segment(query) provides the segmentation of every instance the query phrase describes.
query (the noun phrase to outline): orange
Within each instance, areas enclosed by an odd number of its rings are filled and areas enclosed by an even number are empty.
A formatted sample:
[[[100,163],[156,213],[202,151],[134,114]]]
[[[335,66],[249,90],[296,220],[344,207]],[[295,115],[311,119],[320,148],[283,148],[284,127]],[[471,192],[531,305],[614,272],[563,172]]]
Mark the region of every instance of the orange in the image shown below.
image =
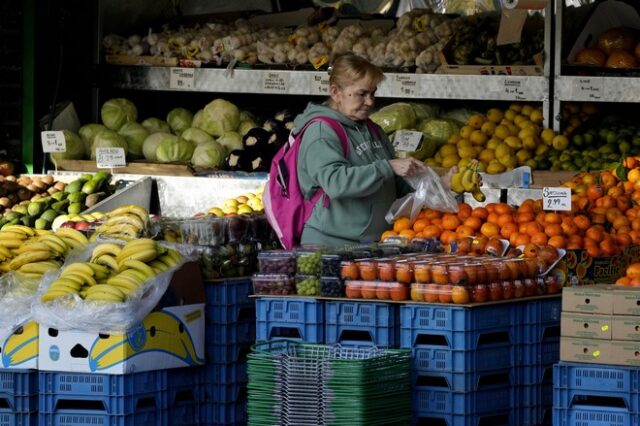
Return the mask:
[[[560,248],[565,248],[567,244],[567,241],[565,237],[560,235],[559,235],[551,237],[548,241],[548,245],[552,246],[559,249]]]
[[[437,219],[442,218],[443,214],[441,212],[434,210],[427,210],[425,214],[425,218],[430,220],[433,221],[433,219]]]
[[[585,233],[586,237],[590,238],[595,241],[599,243],[600,242],[604,239],[604,235],[601,229],[598,228],[594,226],[593,226],[588,229],[587,229]]]
[[[598,245],[587,245],[589,246],[585,246],[585,248],[588,254],[592,257],[598,257],[601,255],[601,251]]]
[[[482,207],[478,207],[474,209],[473,210],[471,214],[472,217],[476,217],[482,220],[486,220],[488,216],[489,213],[487,209]]]
[[[577,210],[580,211],[586,211],[590,207],[591,201],[585,196],[581,197],[580,197],[576,203]]]
[[[634,188],[634,183],[629,181],[625,181],[623,184],[623,189],[625,194],[630,194],[633,192]]]
[[[590,220],[587,216],[583,215],[576,215],[573,219],[574,224],[581,230],[587,230],[591,224]]]
[[[522,233],[518,232],[513,232],[510,236],[509,238],[509,242],[511,246],[516,246],[516,243],[518,239],[519,239],[521,235],[525,235]]]
[[[532,244],[535,244],[540,246],[542,245],[546,245],[548,240],[548,236],[543,232],[538,232],[533,235],[530,240]]]
[[[632,240],[631,236],[627,233],[620,233],[616,234],[616,243],[618,244],[622,247],[626,247],[632,244]]]
[[[570,220],[568,222],[564,222],[561,224],[562,232],[567,236],[578,234],[580,231],[578,227]]]
[[[452,298],[453,303],[458,304],[464,304],[469,303],[470,299],[469,293],[466,287],[461,285],[453,286],[451,298]]]
[[[616,207],[611,207],[609,208],[608,208],[605,214],[605,216],[608,222],[613,223],[613,222],[618,216],[622,216],[622,212]]]
[[[533,212],[525,212],[523,213],[518,213],[516,217],[516,222],[519,223],[530,222],[535,220],[535,216]]]
[[[496,204],[497,203],[488,203],[485,208],[488,213],[492,213],[495,212]]]
[[[396,232],[391,230],[387,230],[382,233],[380,240],[382,241],[389,237],[396,236],[399,234]]]
[[[441,230],[438,226],[434,225],[428,225],[422,230],[422,234],[423,234],[425,238],[439,238],[442,231]]]
[[[473,236],[475,233],[473,229],[465,225],[461,225],[456,228],[456,233],[458,236],[458,238],[462,238],[469,237]]]
[[[440,240],[442,244],[447,245],[456,240],[457,236],[457,235],[454,231],[450,230],[443,230],[440,236]]]
[[[442,229],[442,219],[440,218],[436,218],[431,220],[432,225],[436,225]]]
[[[618,183],[618,179],[609,171],[605,171],[600,174],[600,181],[603,187],[608,189],[614,186]]]
[[[508,204],[504,203],[499,203],[495,205],[495,212],[499,214],[505,214],[509,213],[510,214],[512,213],[512,209]]]
[[[612,224],[613,228],[617,230],[621,228],[626,226],[627,228],[630,224],[630,223],[629,219],[621,214],[613,220]]]
[[[497,224],[500,216],[498,213],[494,212],[493,212],[489,214],[486,220],[486,222]]]
[[[629,265],[626,270],[626,276],[630,278],[631,279],[640,279],[640,263],[634,263],[630,265]]]
[[[617,250],[616,246],[614,245],[615,243],[610,240],[603,240],[599,245],[600,248],[603,256],[612,256],[616,254]]]
[[[461,223],[460,219],[455,215],[454,214],[446,213],[442,218],[442,227],[446,230],[450,230],[452,231],[456,229]]]
[[[481,234],[487,237],[491,237],[499,234],[500,233],[500,229],[497,224],[488,222],[482,225],[480,230]]]
[[[535,221],[524,224],[526,225],[525,226],[525,233],[531,236],[539,232],[543,232],[544,228],[542,225]]]
[[[640,231],[634,230],[633,230],[629,232],[629,234],[631,237],[634,244],[636,244],[640,243]]]
[[[465,203],[462,203],[458,205],[458,211],[457,215],[460,220],[463,221],[469,217],[471,216],[472,210],[471,206]]]
[[[534,206],[533,200],[529,199],[527,199],[517,208],[517,212],[520,213],[533,213],[534,211],[533,204]]]
[[[508,239],[510,238],[511,234],[518,231],[518,225],[517,225],[513,223],[507,223],[501,227],[500,230],[500,234],[503,238]]]
[[[419,219],[415,221],[413,225],[413,231],[417,232],[415,233],[422,232],[422,229],[423,231],[425,227],[429,225],[429,221],[425,219]]]
[[[399,235],[402,236],[403,236],[410,240],[414,238],[416,233],[412,230],[410,229],[407,229],[400,231]]]
[[[463,224],[470,227],[471,228],[475,231],[479,230],[482,224],[482,220],[481,219],[473,215],[464,220]]]
[[[426,213],[427,211],[425,210],[421,210],[416,218],[417,219],[425,219],[426,217]]]
[[[562,235],[563,233],[561,225],[554,223],[552,224],[547,224],[544,229],[544,232],[550,237]]]
[[[501,214],[498,218],[497,222],[498,226],[503,227],[505,224],[514,222],[513,217],[511,213],[504,213],[506,214]]]
[[[588,187],[587,192],[587,196],[589,200],[594,201],[603,196],[604,194],[604,190],[602,186],[598,184],[593,184]]]
[[[405,217],[400,217],[394,222],[393,226],[393,230],[398,233],[404,230],[410,229],[411,227],[410,219]]]
[[[630,282],[631,280],[629,278],[625,276],[626,277],[622,277],[617,280],[616,280],[615,284],[620,285],[626,286],[630,286]]]
[[[552,224],[560,224],[562,221],[562,217],[557,213],[547,213],[544,218],[545,223]]]
[[[626,212],[627,210],[631,208],[631,201],[628,196],[624,195],[621,195],[616,197],[616,205],[618,209],[622,212]]]
[[[607,190],[607,195],[615,198],[619,196],[624,194],[624,190],[623,188],[619,186],[614,186],[616,187],[612,187]]]
[[[525,246],[530,243],[530,236],[526,234],[520,234],[515,240],[514,244],[515,246],[519,246],[523,245]]]
[[[640,230],[640,217],[636,218],[631,221],[631,228],[636,231]]]

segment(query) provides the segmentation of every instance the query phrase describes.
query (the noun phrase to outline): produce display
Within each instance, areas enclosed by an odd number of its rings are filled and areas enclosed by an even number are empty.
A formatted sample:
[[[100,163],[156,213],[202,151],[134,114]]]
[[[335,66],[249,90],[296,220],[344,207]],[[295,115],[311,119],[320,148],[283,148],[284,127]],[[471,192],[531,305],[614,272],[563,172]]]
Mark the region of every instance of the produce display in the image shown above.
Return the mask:
[[[298,295],[305,296],[311,296],[320,294],[320,280],[317,276],[313,275],[296,275],[296,291]]]
[[[147,210],[142,207],[135,205],[128,205],[114,209],[106,214],[106,219],[96,229],[92,236],[92,240],[118,239],[127,241],[136,239],[146,235],[148,231],[149,217]]]
[[[593,40],[593,46],[583,48],[578,52],[573,60],[574,64],[578,65],[591,66],[596,68],[625,69],[638,68],[640,63],[640,34],[637,29],[624,27],[615,27],[607,30],[598,35],[597,39]]]
[[[625,275],[616,280],[616,285],[629,286],[633,286],[635,287],[640,286],[640,263],[632,263],[627,267],[625,271]]]

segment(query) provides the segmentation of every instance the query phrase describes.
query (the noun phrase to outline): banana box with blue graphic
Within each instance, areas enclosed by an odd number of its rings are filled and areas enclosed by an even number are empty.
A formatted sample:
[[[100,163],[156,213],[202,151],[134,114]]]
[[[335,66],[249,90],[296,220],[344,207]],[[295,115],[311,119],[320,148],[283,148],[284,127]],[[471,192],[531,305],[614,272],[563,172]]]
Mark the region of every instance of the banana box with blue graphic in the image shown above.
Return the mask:
[[[38,364],[39,346],[38,342],[39,338],[39,326],[35,321],[27,320],[22,324],[15,328],[11,333],[4,335],[0,335],[0,356],[2,363],[0,368],[7,369],[38,369]]]
[[[41,370],[53,371],[82,372],[105,374],[125,374],[138,372],[200,365],[204,364],[205,304],[188,305],[169,307],[150,313],[142,322],[122,335],[111,335],[71,331],[61,331],[41,326],[39,366]]]

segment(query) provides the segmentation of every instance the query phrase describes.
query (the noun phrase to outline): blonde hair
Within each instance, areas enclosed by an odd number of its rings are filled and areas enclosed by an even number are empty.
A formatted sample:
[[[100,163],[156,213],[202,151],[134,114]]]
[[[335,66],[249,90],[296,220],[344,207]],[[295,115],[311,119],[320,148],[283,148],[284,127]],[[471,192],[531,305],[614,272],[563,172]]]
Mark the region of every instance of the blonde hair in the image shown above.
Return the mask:
[[[332,65],[329,83],[338,87],[343,88],[352,84],[364,78],[373,85],[377,86],[385,77],[383,71],[379,68],[365,59],[352,53],[346,53],[335,58]]]

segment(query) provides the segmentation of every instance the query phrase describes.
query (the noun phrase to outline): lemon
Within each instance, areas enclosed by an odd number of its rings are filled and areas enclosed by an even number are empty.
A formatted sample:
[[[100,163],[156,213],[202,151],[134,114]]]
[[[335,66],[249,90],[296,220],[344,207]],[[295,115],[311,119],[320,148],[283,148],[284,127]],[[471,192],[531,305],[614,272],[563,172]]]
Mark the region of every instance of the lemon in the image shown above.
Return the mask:
[[[509,109],[517,112],[521,112],[522,110],[522,104],[516,103],[512,103],[509,107]]]
[[[509,109],[504,114],[504,118],[510,121],[513,121],[516,116],[518,115],[516,111],[515,110]]]
[[[456,145],[458,150],[461,148],[469,148],[473,146],[473,145],[470,140],[464,139],[460,139]]]
[[[469,117],[468,121],[468,125],[477,130],[481,128],[482,124],[485,122],[485,117],[479,114],[474,114]]]
[[[504,143],[508,145],[509,147],[514,149],[518,149],[522,148],[522,141],[516,136],[508,136],[504,141]]]
[[[466,125],[462,127],[460,131],[460,137],[467,139],[469,139],[469,138],[471,134],[474,129],[470,126],[468,125]]]
[[[547,153],[550,149],[551,148],[547,145],[543,144],[539,144],[535,149],[535,155],[538,156],[542,156]]]
[[[478,158],[483,161],[487,162],[487,163],[495,159],[495,151],[492,149],[486,148],[479,154]]]
[[[569,141],[567,137],[563,135],[558,135],[553,138],[552,143],[553,148],[559,151],[561,151],[565,150],[568,146],[569,145]]]
[[[487,163],[483,162],[484,161],[479,161],[477,165],[477,169],[478,171],[483,173],[486,172],[487,167]]]
[[[434,157],[434,160],[438,162],[442,162],[442,158],[443,158],[442,154],[439,152],[437,152]],[[456,151],[457,153],[457,150]]]
[[[521,114],[525,116],[530,117],[534,109],[531,105],[523,105],[520,112],[521,112]]]
[[[447,141],[448,144],[456,144],[460,139],[461,138],[459,134],[454,134],[450,136]]]
[[[497,126],[497,124],[492,121],[487,121],[482,125],[481,130],[485,135],[490,136],[494,133]]]
[[[521,129],[517,136],[521,139],[523,139],[529,136],[532,136],[536,134],[535,129],[532,127]]]
[[[513,153],[512,149],[506,144],[505,143],[501,143],[500,145],[496,147],[495,152],[495,154],[496,158],[505,157],[511,156]]]
[[[440,165],[434,158],[430,158],[424,161],[425,166],[426,165],[430,167],[439,167]]]
[[[479,130],[474,130],[471,134],[470,139],[473,145],[483,145],[487,142],[488,138],[486,134]]]
[[[536,135],[529,135],[522,138],[521,138],[523,145],[523,147],[529,150],[536,150],[538,146],[544,146]]]
[[[497,161],[493,161],[487,165],[486,172],[489,174],[497,174],[501,173],[505,171],[505,167]]]
[[[470,158],[461,158],[457,165],[458,168],[461,169],[465,167],[470,163],[472,159]]]
[[[511,136],[515,136],[519,133],[520,129],[517,125],[511,124],[507,124],[508,129],[509,127],[509,132]]]
[[[541,132],[540,136],[543,142],[547,145],[551,146],[552,144],[553,138],[555,137],[555,133],[552,129],[548,128],[546,128]]]
[[[531,155],[529,151],[525,149],[521,149],[516,153],[516,157],[517,159],[519,164],[523,164],[530,159],[531,159]]]
[[[499,163],[503,165],[507,169],[511,169],[516,167],[517,165],[517,159],[515,156],[509,155],[508,156],[504,156],[500,157],[497,158]]]
[[[466,147],[460,148],[459,146],[458,151],[458,156],[463,159],[468,158],[466,159],[471,159],[475,158],[476,154],[475,148],[471,147]]]
[[[501,140],[503,140],[510,135],[509,128],[505,125],[500,125],[498,126],[497,126],[494,132],[493,136]]]
[[[504,113],[500,110],[496,108],[492,108],[487,112],[487,116],[488,120],[492,122],[497,124],[498,123],[503,119],[504,115]]]
[[[460,157],[456,154],[450,154],[452,155],[447,155],[443,157],[442,163],[442,167],[449,168],[455,166],[459,163],[460,159]]]
[[[538,109],[536,109],[531,113],[530,118],[530,120],[535,123],[542,123],[543,121],[543,115],[542,110]]]
[[[484,149],[484,147],[482,146],[475,146],[473,147],[476,153],[476,156],[480,154]]]
[[[502,141],[496,138],[492,138],[487,142],[486,147],[487,148],[494,150],[498,145],[502,143]]]
[[[526,119],[528,118],[523,115],[519,114],[515,116],[513,120],[514,124],[518,125],[522,122],[528,120]]]
[[[537,170],[538,168],[538,161],[537,161],[534,159],[529,159],[523,164],[527,166],[528,166],[533,170]]]
[[[445,144],[440,148],[439,152],[442,156],[443,158],[449,155],[453,155],[457,154],[457,147],[453,145],[449,144]]]
[[[531,127],[535,124],[529,120],[522,120],[524,121],[520,121],[517,125],[519,129],[523,129]]]

